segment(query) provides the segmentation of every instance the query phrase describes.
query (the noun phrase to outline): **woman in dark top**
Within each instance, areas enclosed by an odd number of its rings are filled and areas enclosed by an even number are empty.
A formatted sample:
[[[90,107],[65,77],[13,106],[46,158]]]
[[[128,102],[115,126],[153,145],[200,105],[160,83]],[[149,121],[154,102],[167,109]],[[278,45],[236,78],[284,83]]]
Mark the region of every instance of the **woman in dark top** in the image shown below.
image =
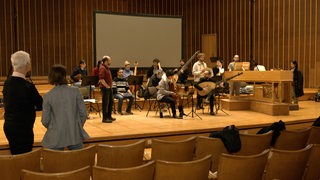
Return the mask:
[[[4,120],[5,118],[4,127],[4,131],[9,143],[10,150],[12,154],[19,154],[28,152],[32,150],[34,140],[33,127],[35,120],[36,114],[36,110],[42,110],[42,98],[33,84],[29,82],[25,79],[26,74],[31,70],[31,62],[29,54],[23,51],[19,51],[11,55],[11,60],[13,68],[12,76],[9,76],[5,82],[3,90],[4,104],[5,109]]]
[[[300,97],[304,95],[303,84],[303,76],[302,72],[298,69],[298,64],[296,60],[293,60],[291,63],[291,70],[293,73],[293,81],[292,85],[293,91],[292,98],[293,96],[293,102],[294,104],[298,104],[298,97]]]

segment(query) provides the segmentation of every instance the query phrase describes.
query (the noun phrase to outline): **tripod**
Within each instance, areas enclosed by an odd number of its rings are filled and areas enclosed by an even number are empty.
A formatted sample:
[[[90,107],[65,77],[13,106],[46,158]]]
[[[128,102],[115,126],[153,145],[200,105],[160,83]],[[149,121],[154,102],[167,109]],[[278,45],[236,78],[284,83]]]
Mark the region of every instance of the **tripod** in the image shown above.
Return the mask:
[[[194,97],[193,99],[194,93],[196,91],[193,90],[191,94],[190,92],[191,98],[191,108],[192,108],[191,112],[190,112],[186,115],[189,116],[191,114],[192,119],[194,117],[194,113],[198,118],[200,118],[201,121],[202,119],[196,112],[194,108],[195,108],[194,105]]]
[[[215,94],[219,97],[215,100],[216,114],[217,114],[220,109],[224,114],[229,115],[229,114],[222,109],[221,104],[221,92],[218,92]]]
[[[81,86],[87,86],[85,87],[89,86],[89,99],[84,99],[84,102],[89,102],[89,115],[93,110],[98,113],[99,113],[100,118],[101,117],[99,107],[99,105],[98,105],[96,100],[91,98],[91,96],[93,89],[92,91],[92,86],[93,86],[97,85],[99,81],[98,76],[85,76],[87,77],[83,77],[81,84]],[[96,103],[97,104],[97,108],[96,109],[93,105],[92,107],[92,103]]]
[[[129,85],[134,85],[134,99],[135,109],[137,109],[138,108],[140,112],[142,109],[139,104],[136,103],[136,98],[137,100],[136,96],[137,86],[142,84],[143,80],[143,76],[135,76],[131,75],[133,76],[128,76],[128,79],[127,80]]]

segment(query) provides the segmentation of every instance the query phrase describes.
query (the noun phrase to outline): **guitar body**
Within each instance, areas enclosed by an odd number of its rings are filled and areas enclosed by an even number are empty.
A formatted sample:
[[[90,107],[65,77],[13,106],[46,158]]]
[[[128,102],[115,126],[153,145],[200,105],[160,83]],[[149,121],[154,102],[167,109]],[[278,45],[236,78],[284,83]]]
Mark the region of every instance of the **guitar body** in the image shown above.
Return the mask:
[[[202,88],[204,89],[200,91],[201,90],[198,90],[198,94],[201,96],[205,96],[209,94],[208,93],[215,89],[217,87],[216,83],[208,81],[207,82],[203,82],[198,85]]]

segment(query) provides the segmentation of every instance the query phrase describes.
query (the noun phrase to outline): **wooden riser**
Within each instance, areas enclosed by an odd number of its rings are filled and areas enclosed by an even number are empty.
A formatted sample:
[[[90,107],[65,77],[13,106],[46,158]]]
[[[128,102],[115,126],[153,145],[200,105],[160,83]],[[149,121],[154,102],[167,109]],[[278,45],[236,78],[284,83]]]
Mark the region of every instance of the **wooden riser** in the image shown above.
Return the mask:
[[[222,108],[228,110],[232,111],[239,110],[250,110],[274,116],[285,115],[289,115],[289,105],[284,103],[273,103],[256,101],[244,100],[238,100],[222,99],[221,102]]]

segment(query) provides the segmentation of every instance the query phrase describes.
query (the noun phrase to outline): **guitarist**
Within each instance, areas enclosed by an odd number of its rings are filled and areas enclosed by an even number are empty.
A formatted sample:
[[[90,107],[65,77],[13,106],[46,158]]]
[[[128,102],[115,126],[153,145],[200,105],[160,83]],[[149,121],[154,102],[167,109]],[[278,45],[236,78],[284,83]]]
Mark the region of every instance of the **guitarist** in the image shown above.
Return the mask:
[[[74,85],[79,87],[81,86],[81,82],[83,77],[87,76],[86,64],[84,60],[80,60],[79,65],[78,67],[74,68],[74,69],[70,77],[74,81]]]
[[[216,83],[216,78],[212,77],[212,73],[211,69],[207,68],[205,69],[204,70],[204,77],[202,78],[200,78],[199,82],[194,85],[197,90],[201,91],[206,90],[199,85],[204,82],[211,82]],[[215,115],[214,110],[213,112],[214,107],[214,103],[216,88],[218,87],[214,87],[210,92],[209,91],[207,95],[203,96],[199,95],[199,93],[197,94],[197,98],[201,99],[206,98],[205,102],[208,102],[209,100],[210,110],[210,115]],[[224,87],[224,83],[226,82],[222,82],[217,86],[220,87]],[[200,107],[201,105],[201,101],[198,101],[197,103],[197,107]]]
[[[181,59],[180,62],[180,67],[175,69],[174,68],[174,73],[178,73],[179,74],[177,82],[177,84],[186,84],[188,78],[189,72],[189,70],[187,69],[183,70],[182,68],[185,64],[185,60],[183,59]]]

